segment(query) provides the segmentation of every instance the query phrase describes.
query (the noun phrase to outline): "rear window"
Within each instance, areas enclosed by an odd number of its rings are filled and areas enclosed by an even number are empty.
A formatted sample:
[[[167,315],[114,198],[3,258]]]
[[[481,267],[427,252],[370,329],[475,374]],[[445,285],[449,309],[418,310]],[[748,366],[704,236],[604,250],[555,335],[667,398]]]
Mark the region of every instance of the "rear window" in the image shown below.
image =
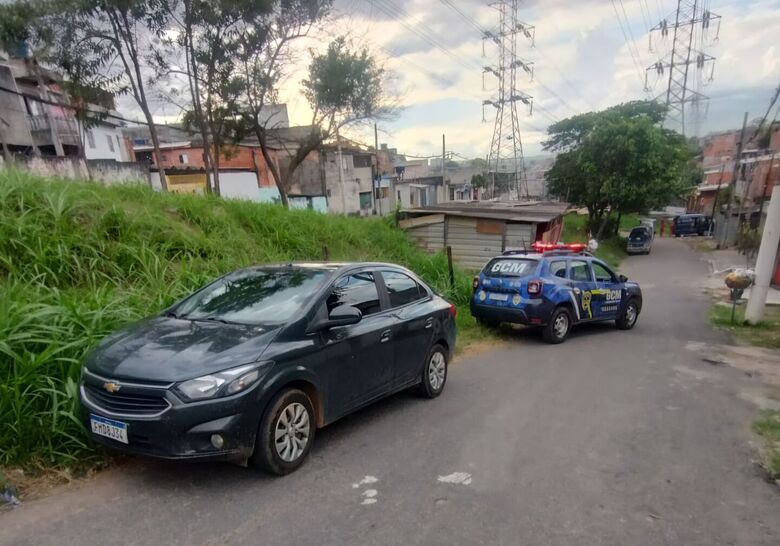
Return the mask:
[[[493,277],[524,277],[532,274],[535,270],[538,264],[537,260],[529,259],[505,258],[498,258],[491,261],[482,271],[487,275]]]
[[[629,236],[629,240],[646,240],[649,236],[648,230],[644,228],[634,228],[631,232]]]

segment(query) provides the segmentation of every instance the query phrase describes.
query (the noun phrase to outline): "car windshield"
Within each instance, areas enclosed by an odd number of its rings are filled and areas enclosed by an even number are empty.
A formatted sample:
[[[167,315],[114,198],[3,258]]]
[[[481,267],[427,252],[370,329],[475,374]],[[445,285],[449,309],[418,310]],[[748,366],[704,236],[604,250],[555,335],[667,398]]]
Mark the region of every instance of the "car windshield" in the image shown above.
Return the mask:
[[[311,297],[327,274],[325,270],[297,268],[293,269],[261,270],[246,270],[223,277],[187,299],[173,310],[177,317],[193,320],[211,320],[252,325],[284,322],[290,319]]]
[[[650,237],[647,229],[639,227],[641,228],[634,228],[631,232],[629,236],[629,240],[644,240]]]
[[[524,277],[532,274],[535,270],[538,263],[537,260],[529,259],[507,258],[497,258],[488,263],[483,271],[486,275],[496,277]]]

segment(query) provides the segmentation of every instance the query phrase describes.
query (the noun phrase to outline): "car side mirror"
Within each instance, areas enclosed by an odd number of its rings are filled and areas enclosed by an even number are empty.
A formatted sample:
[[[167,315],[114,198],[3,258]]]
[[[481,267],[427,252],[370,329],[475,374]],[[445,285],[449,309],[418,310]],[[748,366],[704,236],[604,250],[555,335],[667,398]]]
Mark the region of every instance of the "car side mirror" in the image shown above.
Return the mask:
[[[344,326],[358,323],[362,318],[362,312],[355,307],[347,305],[342,305],[333,309],[330,313],[327,319],[318,321],[311,326],[308,331],[311,332],[325,330],[335,327]]]
[[[628,277],[625,277],[627,276],[621,274],[620,276],[619,274],[619,281],[622,283],[624,283],[628,281]]]

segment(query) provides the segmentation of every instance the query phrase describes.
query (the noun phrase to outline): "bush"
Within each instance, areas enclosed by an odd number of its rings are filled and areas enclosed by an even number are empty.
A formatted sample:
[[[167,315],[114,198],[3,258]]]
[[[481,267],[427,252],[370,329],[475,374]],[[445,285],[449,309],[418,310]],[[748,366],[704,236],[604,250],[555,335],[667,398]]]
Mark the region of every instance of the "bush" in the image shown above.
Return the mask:
[[[454,290],[449,284],[445,255],[422,254],[388,219],[357,219],[326,215],[304,210],[289,211],[279,206],[222,200],[216,197],[157,193],[142,185],[105,186],[65,181],[48,181],[15,171],[0,171],[0,464],[26,464],[32,461],[63,466],[90,455],[92,449],[78,417],[77,389],[83,355],[103,337],[125,325],[160,310],[223,273],[255,263],[321,259],[326,244],[332,260],[383,260],[406,265],[426,279],[435,289],[457,304],[467,303],[470,293],[470,277],[458,271]]]

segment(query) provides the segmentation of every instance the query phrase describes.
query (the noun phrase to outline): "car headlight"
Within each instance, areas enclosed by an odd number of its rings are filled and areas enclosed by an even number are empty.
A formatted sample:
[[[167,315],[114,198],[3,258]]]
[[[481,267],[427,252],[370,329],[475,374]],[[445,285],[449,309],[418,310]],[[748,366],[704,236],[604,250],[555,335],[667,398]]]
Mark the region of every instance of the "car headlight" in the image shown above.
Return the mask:
[[[235,394],[247,389],[260,379],[262,369],[271,362],[262,362],[242,366],[211,374],[185,381],[175,386],[174,390],[187,400],[194,401],[213,398]]]

